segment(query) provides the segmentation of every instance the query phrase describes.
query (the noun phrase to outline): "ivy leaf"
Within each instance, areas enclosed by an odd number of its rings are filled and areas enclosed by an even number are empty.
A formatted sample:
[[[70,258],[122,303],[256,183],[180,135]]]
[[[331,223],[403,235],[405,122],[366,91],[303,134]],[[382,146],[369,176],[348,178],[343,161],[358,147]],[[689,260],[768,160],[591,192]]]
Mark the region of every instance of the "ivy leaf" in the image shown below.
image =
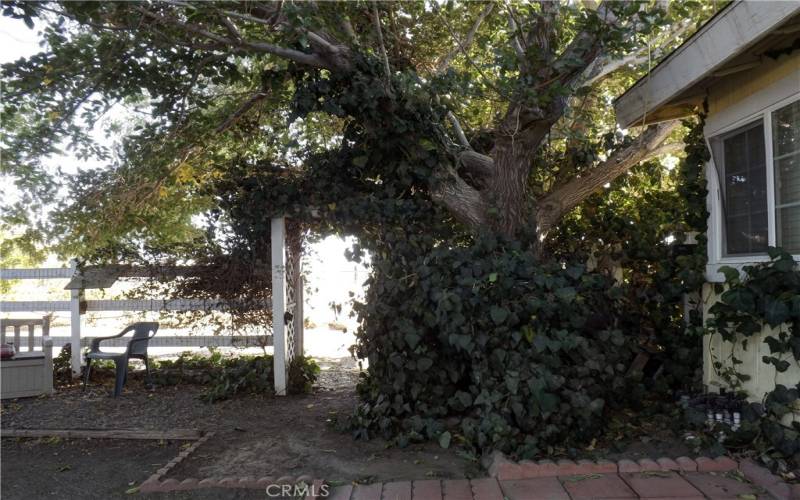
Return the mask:
[[[421,139],[419,142],[420,146],[424,148],[424,149],[428,151],[432,151],[437,149],[436,145],[431,141],[427,139]]]
[[[787,304],[780,300],[768,298],[766,299],[765,314],[764,318],[771,327],[776,327],[786,322],[790,316],[790,312]]]
[[[730,306],[741,311],[751,313],[755,310],[753,293],[750,290],[742,288],[735,288],[729,290],[722,295],[721,299]]]
[[[494,273],[490,273],[488,277],[489,282],[492,283],[496,282],[498,278],[498,274],[496,272]]]
[[[446,431],[439,435],[439,444],[442,448],[447,449],[449,448],[451,441],[451,436],[450,432]]]
[[[535,333],[533,329],[530,325],[524,325],[521,330],[522,333],[524,337],[528,343],[532,343],[535,335]]]
[[[726,282],[731,283],[737,282],[739,279],[739,271],[733,267],[727,266],[721,266],[718,271],[724,275]]]
[[[433,366],[433,360],[429,358],[425,357],[421,358],[417,361],[417,367],[420,371],[424,371],[427,370]]]
[[[359,167],[363,167],[367,164],[368,160],[368,156],[366,155],[362,155],[364,156],[359,156],[352,159],[352,163],[356,166]]]
[[[561,300],[565,302],[571,302],[575,298],[576,294],[576,290],[572,287],[564,287],[556,290],[555,295]]]
[[[420,340],[420,336],[417,334],[413,332],[409,332],[405,334],[404,339],[411,349],[414,349],[418,344]]]
[[[502,325],[509,316],[509,312],[505,307],[492,306],[490,313],[492,319],[496,325]]]

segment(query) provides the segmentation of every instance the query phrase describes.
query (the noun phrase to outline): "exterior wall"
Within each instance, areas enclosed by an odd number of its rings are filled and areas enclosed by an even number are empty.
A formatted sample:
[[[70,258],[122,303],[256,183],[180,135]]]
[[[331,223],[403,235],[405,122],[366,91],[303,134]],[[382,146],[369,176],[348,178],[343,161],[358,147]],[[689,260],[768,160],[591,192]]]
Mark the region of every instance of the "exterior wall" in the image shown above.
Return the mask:
[[[728,342],[723,341],[719,335],[710,336],[706,335],[703,341],[703,355],[704,359],[703,382],[709,391],[718,392],[720,388],[728,388],[725,380],[714,367],[714,361],[721,361],[724,367],[733,367],[730,359],[732,354],[743,362],[735,369],[740,373],[749,375],[752,379],[742,384],[751,401],[761,401],[766,393],[771,392],[777,384],[782,384],[790,388],[800,382],[800,364],[793,362],[788,370],[779,374],[772,365],[761,362],[762,357],[770,355],[770,348],[763,340],[768,336],[777,334],[777,330],[766,326],[760,334],[749,339],[747,349],[743,348],[741,342],[737,342],[735,346]],[[713,291],[713,285],[705,284],[702,294],[703,302],[703,318],[709,318],[708,309],[719,300]],[[787,354],[787,359],[792,360],[791,354]]]
[[[746,112],[741,105],[743,100],[761,91],[770,87],[775,83],[794,74],[794,91],[800,90],[800,51],[795,51],[787,56],[782,56],[775,60],[766,58],[759,66],[730,75],[708,89],[708,110],[709,118],[715,115],[719,118],[724,118],[723,112],[738,104],[741,112]],[[751,112],[757,112],[757,108]]]
[[[792,101],[800,96],[800,51],[796,51],[788,56],[782,56],[777,60],[767,59],[758,67],[731,75],[723,81],[708,89],[708,100],[709,108],[704,132],[707,139],[739,127],[764,114],[765,111],[779,103]],[[728,266],[740,269],[744,266],[769,260],[767,256],[744,256],[722,257],[722,226],[720,188],[713,159],[707,164],[706,175],[708,186],[707,208],[709,213],[707,234],[708,242],[708,261],[706,277],[709,282],[723,282],[725,277],[718,271],[721,266]],[[768,184],[772,184],[772,172],[768,169],[767,180]],[[769,214],[770,223],[774,228],[774,211]]]
[[[783,56],[776,60],[765,58],[763,63],[755,68],[731,75],[708,90],[708,115],[706,119],[705,135],[707,139],[744,124],[778,103],[796,98],[800,93],[800,52],[796,51],[788,56]],[[777,373],[773,366],[762,362],[762,357],[770,354],[769,346],[763,342],[766,337],[777,333],[776,329],[765,326],[761,333],[749,339],[746,350],[739,341],[734,345],[721,339],[719,335],[705,336],[703,344],[703,381],[708,391],[716,392],[727,385],[724,379],[714,366],[715,361],[722,362],[723,368],[732,366],[731,355],[743,362],[736,366],[736,371],[752,378],[742,385],[751,401],[759,401],[778,384],[793,386],[800,382],[800,366],[794,361],[786,372]],[[709,317],[708,309],[720,298],[713,292],[713,283],[723,282],[724,278],[718,270],[723,265],[741,269],[745,265],[768,260],[767,256],[722,257],[721,250],[722,244],[720,192],[713,159],[707,166],[709,220],[708,225],[709,259],[706,276],[708,282],[702,290],[703,314],[704,320]]]

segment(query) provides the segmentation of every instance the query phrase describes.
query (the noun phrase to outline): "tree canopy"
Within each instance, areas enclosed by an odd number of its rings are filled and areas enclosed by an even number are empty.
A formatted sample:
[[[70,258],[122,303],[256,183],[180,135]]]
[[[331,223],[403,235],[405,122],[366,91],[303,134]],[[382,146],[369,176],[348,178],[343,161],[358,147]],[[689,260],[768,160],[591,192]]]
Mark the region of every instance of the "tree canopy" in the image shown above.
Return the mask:
[[[23,196],[4,208],[3,224],[23,242],[48,239],[61,254],[124,259],[127,252],[169,247],[171,252],[194,240],[223,245],[261,232],[269,214],[286,213],[319,228],[379,237],[390,225],[401,223],[489,232],[523,240],[536,248],[563,216],[598,189],[643,160],[675,150],[676,124],[666,123],[631,132],[618,130],[608,109],[616,96],[692,32],[715,7],[695,2],[443,2],[150,2],[3,2],[4,13],[41,32],[43,51],[3,67],[4,174],[12,177]],[[45,168],[47,158],[67,149],[81,159],[96,156],[108,166],[65,177]],[[112,147],[92,140],[91,131],[108,114],[117,120],[107,131],[117,138]],[[31,220],[28,206],[58,200],[46,220]],[[209,227],[205,234],[195,216],[203,214]]]

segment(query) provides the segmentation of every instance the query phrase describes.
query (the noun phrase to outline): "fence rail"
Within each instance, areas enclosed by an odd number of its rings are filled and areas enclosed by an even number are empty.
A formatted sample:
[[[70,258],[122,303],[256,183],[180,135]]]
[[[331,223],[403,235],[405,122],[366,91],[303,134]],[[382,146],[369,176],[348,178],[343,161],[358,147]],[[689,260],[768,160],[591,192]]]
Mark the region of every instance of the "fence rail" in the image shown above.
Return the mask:
[[[9,268],[11,269],[0,269],[0,279],[6,280],[19,279],[68,279],[72,277],[75,272],[73,268],[47,268],[25,269]]]
[[[237,336],[223,335],[219,336],[213,335],[163,336],[156,335],[148,343],[149,347],[269,347],[273,345],[272,335],[241,335]],[[130,337],[110,339],[102,342],[102,347],[127,347]],[[71,343],[71,336],[50,336],[54,347],[62,347]],[[92,340],[99,337],[81,337],[80,343],[82,347],[89,347]],[[29,350],[29,338],[21,337],[17,349],[21,350],[24,345]],[[33,341],[33,346],[38,347],[42,345],[42,336],[34,336]]]
[[[87,312],[112,311],[223,311],[227,309],[225,302],[216,300],[183,299],[163,300],[85,300],[85,289],[109,288],[121,277],[148,277],[156,273],[159,277],[180,276],[197,270],[195,266],[167,266],[155,269],[125,265],[91,266],[80,269],[74,261],[70,268],[0,269],[0,280],[33,279],[70,279],[65,289],[70,291],[71,300],[41,301],[0,301],[0,313],[35,312],[70,312],[71,337],[51,337],[57,347],[67,343],[84,346],[89,344],[92,338],[80,336],[81,315]],[[283,217],[271,218],[271,254],[272,300],[252,305],[254,309],[271,309],[274,320],[272,336],[155,336],[149,345],[161,347],[220,346],[252,346],[270,345],[274,347],[275,392],[279,395],[286,395],[287,367],[294,356],[303,354],[302,277],[300,271],[299,251],[290,250],[286,244],[285,221]],[[82,362],[80,349],[73,349],[71,363],[74,376],[80,374]]]

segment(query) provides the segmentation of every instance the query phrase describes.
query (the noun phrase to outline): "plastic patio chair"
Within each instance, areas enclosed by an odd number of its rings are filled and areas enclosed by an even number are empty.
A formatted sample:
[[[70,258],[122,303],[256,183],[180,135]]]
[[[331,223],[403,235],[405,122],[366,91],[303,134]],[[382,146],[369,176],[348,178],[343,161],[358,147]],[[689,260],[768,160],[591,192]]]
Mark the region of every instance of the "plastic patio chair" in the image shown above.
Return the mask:
[[[120,333],[113,336],[96,338],[92,340],[90,350],[85,354],[86,368],[83,387],[84,391],[90,378],[91,364],[93,359],[114,361],[116,370],[115,381],[114,397],[118,397],[126,380],[128,363],[129,359],[142,359],[145,365],[147,382],[150,383],[150,371],[147,350],[149,340],[154,337],[159,327],[159,322],[137,322],[127,327]],[[102,352],[99,344],[103,341],[122,337],[132,330],[134,333],[126,348],[125,352],[119,353]]]

